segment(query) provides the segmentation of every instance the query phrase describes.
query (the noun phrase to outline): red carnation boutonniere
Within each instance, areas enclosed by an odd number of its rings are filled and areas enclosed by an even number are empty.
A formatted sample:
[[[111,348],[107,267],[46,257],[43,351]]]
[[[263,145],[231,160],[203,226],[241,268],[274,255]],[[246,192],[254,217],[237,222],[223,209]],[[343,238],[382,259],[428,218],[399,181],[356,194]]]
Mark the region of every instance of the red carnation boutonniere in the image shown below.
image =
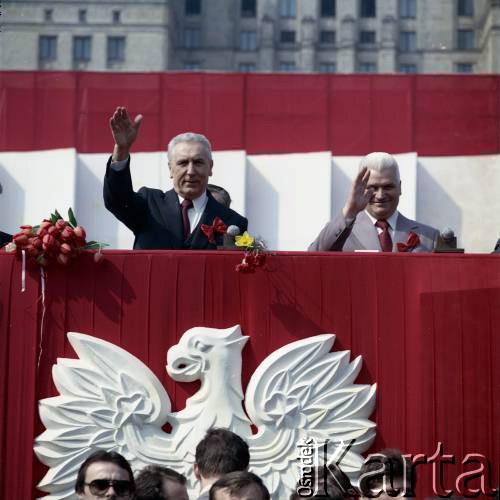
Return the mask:
[[[398,252],[408,252],[412,250],[417,247],[420,243],[420,239],[418,235],[414,232],[410,232],[407,239],[406,243],[397,243],[397,246]]]
[[[211,244],[216,244],[215,237],[216,233],[221,235],[226,234],[227,230],[226,224],[217,216],[211,225],[202,224],[201,227],[202,232],[206,235],[208,239]]]

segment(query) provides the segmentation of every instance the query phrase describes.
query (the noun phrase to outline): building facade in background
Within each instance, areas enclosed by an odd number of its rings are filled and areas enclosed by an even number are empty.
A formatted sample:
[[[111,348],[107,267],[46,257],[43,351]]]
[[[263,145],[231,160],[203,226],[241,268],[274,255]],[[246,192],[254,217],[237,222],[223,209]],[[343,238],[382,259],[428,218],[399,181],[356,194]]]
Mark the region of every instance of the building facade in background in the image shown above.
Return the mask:
[[[7,0],[3,7],[0,40],[0,69],[120,71],[209,70],[219,71],[262,72],[390,73],[500,73],[500,0],[120,0],[85,1],[67,0]]]

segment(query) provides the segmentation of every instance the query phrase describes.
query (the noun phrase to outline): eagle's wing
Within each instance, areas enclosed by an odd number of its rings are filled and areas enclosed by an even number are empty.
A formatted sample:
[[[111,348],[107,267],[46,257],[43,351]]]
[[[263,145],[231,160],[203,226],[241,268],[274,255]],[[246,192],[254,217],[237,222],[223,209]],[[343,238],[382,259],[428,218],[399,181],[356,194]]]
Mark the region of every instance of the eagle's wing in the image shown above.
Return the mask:
[[[330,352],[335,339],[334,335],[325,334],[305,339],[286,345],[268,356],[259,366],[252,376],[246,391],[245,406],[248,414],[259,430],[249,441],[251,456],[251,469],[262,478],[275,498],[287,498],[300,476],[299,443],[312,437],[320,445],[329,439],[329,450],[352,444],[339,465],[346,474],[355,475],[364,461],[360,454],[369,447],[375,436],[375,424],[368,419],[374,408],[376,386],[353,384],[362,366],[361,356],[350,362],[350,351]]]
[[[171,408],[169,397],[159,380],[147,366],[123,349],[106,341],[83,334],[70,332],[67,336],[79,359],[59,358],[53,369],[53,380],[60,395],[39,401],[39,415],[46,429],[35,441],[34,450],[41,462],[48,466],[49,470],[37,487],[51,494],[43,498],[52,500],[72,498],[74,494],[74,485],[77,472],[82,462],[96,449],[114,450],[125,456],[130,462],[133,469],[142,467],[147,463],[161,462],[164,466],[168,460],[160,460],[161,456],[168,457],[168,436],[160,429],[167,421]]]

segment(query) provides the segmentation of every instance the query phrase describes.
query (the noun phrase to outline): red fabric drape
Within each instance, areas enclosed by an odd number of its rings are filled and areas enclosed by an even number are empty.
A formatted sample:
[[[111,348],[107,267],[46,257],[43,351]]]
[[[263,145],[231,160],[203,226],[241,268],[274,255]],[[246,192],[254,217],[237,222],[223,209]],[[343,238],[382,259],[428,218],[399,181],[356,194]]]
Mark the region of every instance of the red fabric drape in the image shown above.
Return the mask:
[[[370,151],[389,151],[393,153],[416,151],[422,156],[500,154],[500,75],[372,75],[161,73],[123,73],[2,71],[0,75],[0,151],[22,151],[74,147],[81,153],[111,152],[112,142],[108,122],[115,106],[126,105],[131,113],[144,115],[140,136],[134,147],[136,151],[163,151],[171,137],[187,130],[194,130],[208,135],[215,150],[243,149],[252,154],[330,151],[337,155],[364,155]]]
[[[165,372],[165,352],[192,326],[226,327],[239,323],[250,340],[243,353],[243,384],[267,354],[294,340],[328,331],[337,334],[334,350],[351,349],[352,358],[361,354],[365,360],[358,382],[378,383],[376,419],[378,436],[372,451],[388,446],[401,448],[404,452],[433,454],[439,441],[444,443],[445,452],[455,454],[458,464],[469,453],[481,453],[491,460],[498,475],[500,448],[500,257],[491,255],[385,255],[280,253],[270,257],[268,270],[242,276],[233,270],[242,255],[238,252],[150,252],[110,251],[98,266],[86,255],[66,269],[55,267],[47,272],[46,312],[40,339],[42,314],[38,269],[29,269],[26,292],[21,293],[21,265],[12,255],[0,254],[0,406],[0,448],[3,465],[0,469],[0,498],[34,498],[34,486],[45,472],[32,453],[33,437],[43,431],[37,415],[37,400],[56,394],[50,370],[58,357],[74,357],[64,332],[79,331],[114,342],[147,363],[165,385],[176,409],[182,408],[186,398],[196,390],[196,384],[175,384]],[[446,469],[446,486],[450,488],[462,467],[449,465]],[[430,493],[430,469],[421,469],[420,491]]]

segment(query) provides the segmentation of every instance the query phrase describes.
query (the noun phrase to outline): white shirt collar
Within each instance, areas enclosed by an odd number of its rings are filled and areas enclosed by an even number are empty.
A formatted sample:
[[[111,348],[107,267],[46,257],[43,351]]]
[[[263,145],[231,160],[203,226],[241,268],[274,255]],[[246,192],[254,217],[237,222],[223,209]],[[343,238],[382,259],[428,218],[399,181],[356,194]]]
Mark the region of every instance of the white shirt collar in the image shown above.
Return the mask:
[[[196,212],[203,212],[205,208],[208,201],[208,197],[206,191],[204,191],[199,197],[192,200],[193,204],[193,207]],[[179,204],[180,202],[181,205],[184,200],[182,196],[178,194]]]
[[[397,209],[390,217],[386,219],[392,231],[395,231],[397,221],[399,213]],[[366,215],[369,217],[373,224],[374,226],[377,220],[376,218],[375,218],[365,210]]]

